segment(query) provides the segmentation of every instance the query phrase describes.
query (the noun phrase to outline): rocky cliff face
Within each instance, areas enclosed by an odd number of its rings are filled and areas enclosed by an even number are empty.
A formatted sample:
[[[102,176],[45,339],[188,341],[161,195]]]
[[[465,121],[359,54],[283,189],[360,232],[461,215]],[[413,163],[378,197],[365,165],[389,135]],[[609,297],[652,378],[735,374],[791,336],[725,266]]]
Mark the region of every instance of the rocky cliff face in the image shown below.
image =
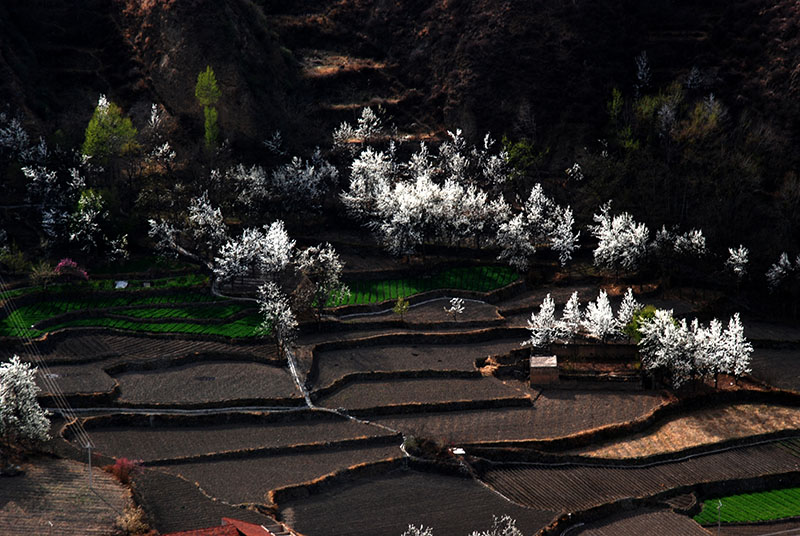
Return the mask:
[[[236,140],[259,139],[277,127],[311,141],[322,141],[330,128],[343,120],[352,120],[363,105],[383,106],[405,134],[422,137],[458,125],[472,132],[513,132],[514,125],[529,129],[533,117],[543,135],[559,139],[559,133],[603,123],[606,102],[613,86],[630,95],[635,79],[634,57],[644,50],[648,52],[655,87],[687,76],[694,65],[701,70],[709,87],[731,107],[750,108],[773,117],[788,132],[796,132],[800,73],[798,65],[800,9],[793,0],[710,0],[700,4],[683,0],[475,0],[221,0],[89,0],[78,3],[36,0],[21,3],[8,0],[0,4],[0,90],[6,102],[54,128],[74,131],[87,120],[98,93],[104,92],[134,114],[144,115],[150,102],[161,102],[196,137],[203,125],[192,93],[197,73],[208,64],[214,66],[223,91],[219,117],[224,133]]]
[[[260,135],[292,121],[286,100],[295,79],[292,56],[282,51],[260,9],[246,0],[180,0],[158,1],[124,0],[89,0],[78,3],[33,0],[29,2],[9,2],[1,7],[0,70],[3,74],[2,95],[14,110],[22,110],[29,119],[37,120],[44,131],[62,129],[79,138],[100,92],[106,94],[142,123],[152,102],[160,103],[181,122],[186,135],[202,136],[202,113],[194,98],[195,76],[209,64],[215,69],[223,94],[219,107],[220,121],[225,134],[235,140],[261,139]]]

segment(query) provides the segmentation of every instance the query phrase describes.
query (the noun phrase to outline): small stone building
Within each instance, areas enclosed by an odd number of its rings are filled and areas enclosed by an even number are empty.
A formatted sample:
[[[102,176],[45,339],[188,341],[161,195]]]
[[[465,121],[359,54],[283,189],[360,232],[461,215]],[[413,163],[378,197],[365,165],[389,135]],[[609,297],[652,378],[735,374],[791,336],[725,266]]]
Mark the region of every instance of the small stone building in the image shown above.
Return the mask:
[[[554,355],[532,355],[530,359],[530,383],[533,385],[545,385],[559,382],[558,358]]]

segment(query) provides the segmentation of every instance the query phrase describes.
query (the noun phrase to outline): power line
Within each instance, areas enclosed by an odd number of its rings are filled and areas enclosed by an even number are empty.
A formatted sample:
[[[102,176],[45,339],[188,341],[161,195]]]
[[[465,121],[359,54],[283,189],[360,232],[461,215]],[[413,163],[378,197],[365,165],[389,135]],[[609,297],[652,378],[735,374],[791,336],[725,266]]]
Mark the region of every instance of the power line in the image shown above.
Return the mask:
[[[29,360],[35,363],[40,372],[39,377],[45,387],[52,396],[56,405],[60,410],[63,417],[72,422],[74,432],[83,448],[93,448],[94,445],[80,420],[70,405],[55,379],[58,376],[51,372],[38,347],[28,332],[28,328],[21,325],[21,320],[13,303],[9,298],[2,299],[3,307],[10,322],[16,329],[18,333],[25,341],[23,347],[27,349]],[[8,292],[9,288],[1,274],[0,276],[0,289],[4,294]]]

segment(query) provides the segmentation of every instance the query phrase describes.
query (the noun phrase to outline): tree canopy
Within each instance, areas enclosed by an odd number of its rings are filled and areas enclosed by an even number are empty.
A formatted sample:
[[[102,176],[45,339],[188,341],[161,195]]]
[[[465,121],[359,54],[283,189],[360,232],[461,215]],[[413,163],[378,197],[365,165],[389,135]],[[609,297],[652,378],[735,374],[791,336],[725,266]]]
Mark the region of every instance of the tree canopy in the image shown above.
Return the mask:
[[[137,147],[136,138],[137,131],[130,119],[124,116],[120,107],[112,102],[108,101],[105,95],[101,95],[92,117],[86,129],[84,142],[82,146],[82,153],[94,158],[101,163],[106,163],[110,157],[118,156],[128,153]]]

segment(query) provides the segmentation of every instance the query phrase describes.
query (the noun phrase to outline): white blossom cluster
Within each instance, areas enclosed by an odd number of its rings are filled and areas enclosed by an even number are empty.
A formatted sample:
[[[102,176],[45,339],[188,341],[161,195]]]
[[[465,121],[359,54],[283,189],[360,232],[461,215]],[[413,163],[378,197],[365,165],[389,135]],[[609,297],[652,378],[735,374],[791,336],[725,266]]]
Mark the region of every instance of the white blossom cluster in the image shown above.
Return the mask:
[[[13,155],[18,155],[28,148],[30,140],[27,132],[17,118],[13,118],[9,119],[6,113],[0,113],[0,148],[7,150]]]
[[[500,224],[497,235],[497,243],[502,250],[498,260],[504,260],[514,267],[522,271],[527,269],[530,257],[536,250],[536,244],[549,243],[554,251],[558,252],[561,265],[569,261],[578,246],[579,233],[573,233],[574,220],[571,208],[559,206],[544,194],[541,185],[537,183],[532,189],[530,196],[523,206],[521,211],[507,221]]]
[[[468,536],[523,536],[523,532],[516,527],[516,521],[508,515],[504,515],[500,517],[493,516],[493,523],[490,529],[482,531],[474,531]],[[432,528],[410,524],[406,530],[401,536],[434,536]]]
[[[276,344],[276,348],[279,356],[283,356],[288,347],[296,340],[298,324],[287,297],[281,290],[275,282],[269,281],[259,288],[258,295],[259,310],[263,319],[258,328],[259,333],[272,337]]]
[[[86,253],[102,252],[109,261],[127,257],[127,236],[123,235],[112,237],[107,234],[106,229],[109,220],[102,195],[97,191],[87,188],[82,166],[76,166],[60,172],[43,165],[22,166],[21,170],[27,181],[27,201],[40,206],[41,213],[41,229],[51,245],[68,243]]]
[[[733,274],[737,281],[741,282],[747,274],[747,267],[749,260],[749,250],[741,244],[738,248],[728,248],[729,256],[725,263],[726,268]]]
[[[265,225],[261,228],[246,228],[238,237],[230,238],[220,247],[217,255],[214,259],[214,272],[218,279],[224,281],[248,275],[261,276],[275,278],[288,267],[294,254],[295,241],[291,239],[285,229],[283,221],[278,220],[269,225]]]
[[[531,337],[521,344],[536,347],[544,347],[557,340],[572,339],[581,328],[586,334],[601,340],[623,337],[623,330],[642,307],[634,298],[632,289],[628,288],[624,296],[618,312],[615,316],[606,292],[601,290],[595,302],[588,303],[584,312],[581,312],[578,293],[574,292],[565,305],[560,319],[556,319],[554,302],[549,294],[544,298],[538,314],[532,313],[528,323]]]
[[[40,137],[38,143],[32,143],[29,135],[19,119],[15,117],[10,117],[5,113],[0,113],[0,156],[4,153],[8,154],[10,158],[15,159],[23,165],[45,165],[50,154],[48,147],[44,139]]]
[[[4,443],[10,443],[44,441],[49,439],[50,422],[47,417],[47,412],[41,408],[36,398],[40,390],[35,381],[37,369],[29,364],[22,362],[18,356],[14,355],[9,362],[0,364],[0,436]]]
[[[225,174],[227,179],[236,185],[239,203],[251,212],[259,213],[268,203],[272,206],[280,206],[284,212],[302,212],[319,209],[324,198],[332,186],[336,184],[338,176],[338,170],[322,157],[321,151],[317,148],[309,161],[294,156],[289,162],[278,167],[268,174],[263,167],[254,165],[248,168],[242,164],[233,167]]]
[[[413,253],[419,245],[429,242],[455,244],[461,240],[483,237],[492,231],[492,223],[506,219],[510,209],[502,198],[490,202],[486,192],[467,181],[461,182],[456,178],[463,166],[447,168],[431,155],[424,143],[407,163],[397,163],[394,147],[391,143],[388,151],[378,151],[368,146],[351,164],[350,188],[341,194],[340,198],[351,216],[364,223],[373,230],[387,250],[397,255]],[[452,153],[453,148],[444,150]]]
[[[599,214],[594,214],[593,218],[597,225],[590,226],[591,233],[598,239],[598,245],[594,252],[594,263],[604,269],[631,271],[635,270],[645,261],[648,251],[649,230],[645,224],[636,222],[630,214],[625,212],[615,216],[610,213],[611,202],[609,201],[602,206]]]
[[[656,256],[662,259],[673,258],[700,258],[708,253],[706,243],[706,239],[701,230],[694,229],[680,235],[676,230],[667,229],[664,225],[662,229],[656,232],[656,236],[651,245],[652,250]]]
[[[339,197],[351,216],[373,230],[381,243],[389,252],[398,255],[415,253],[419,246],[428,243],[455,245],[466,240],[476,243],[496,243],[501,249],[500,259],[521,270],[527,270],[530,258],[539,244],[549,244],[558,254],[562,265],[568,261],[577,247],[578,233],[573,232],[574,220],[571,208],[559,206],[544,194],[540,185],[534,186],[529,197],[516,215],[501,194],[496,193],[508,176],[505,153],[491,155],[490,150],[494,143],[488,135],[484,140],[482,148],[469,147],[459,129],[440,147],[437,155],[433,155],[423,142],[407,162],[397,162],[395,144],[382,151],[368,146],[351,163],[349,188]]]
[[[787,253],[783,252],[776,263],[772,264],[766,273],[766,278],[770,291],[773,292],[792,276],[796,276],[800,271],[800,253],[795,259],[793,264]]]
[[[283,147],[284,143],[282,134],[280,130],[275,130],[269,138],[265,139],[262,143],[267,150],[271,153],[280,156],[285,156],[286,152]]]
[[[582,181],[584,178],[584,174],[581,167],[579,163],[575,162],[571,167],[566,169],[565,172],[568,178],[569,179],[578,182]]]
[[[381,120],[377,113],[369,107],[363,109],[361,114],[355,126],[344,121],[333,133],[333,146],[335,150],[347,150],[352,152],[357,151],[358,144],[369,142],[385,134],[385,130]]]
[[[192,234],[195,243],[206,251],[215,251],[228,239],[228,232],[221,211],[219,207],[213,207],[206,191],[201,195],[191,200],[188,210],[188,214],[189,230]]]
[[[727,328],[723,329],[721,322],[716,319],[712,320],[708,326],[702,326],[696,319],[689,323],[684,319],[678,321],[674,319],[670,310],[657,310],[653,318],[642,323],[639,329],[642,334],[639,346],[643,367],[647,370],[661,370],[668,373],[675,388],[696,377],[716,377],[723,373],[739,377],[749,372],[753,348],[744,336],[744,329],[738,313],[729,320]]]
[[[307,248],[297,255],[297,265],[301,272],[306,276],[313,286],[311,294],[316,307],[318,320],[321,318],[322,311],[330,298],[336,303],[350,294],[349,288],[343,283],[341,278],[344,265],[333,247],[328,242],[314,247]]]
[[[453,316],[454,320],[458,314],[463,314],[465,310],[464,303],[464,299],[457,297],[453,297],[455,298],[451,298],[449,307],[445,307],[443,308],[446,313]]]

